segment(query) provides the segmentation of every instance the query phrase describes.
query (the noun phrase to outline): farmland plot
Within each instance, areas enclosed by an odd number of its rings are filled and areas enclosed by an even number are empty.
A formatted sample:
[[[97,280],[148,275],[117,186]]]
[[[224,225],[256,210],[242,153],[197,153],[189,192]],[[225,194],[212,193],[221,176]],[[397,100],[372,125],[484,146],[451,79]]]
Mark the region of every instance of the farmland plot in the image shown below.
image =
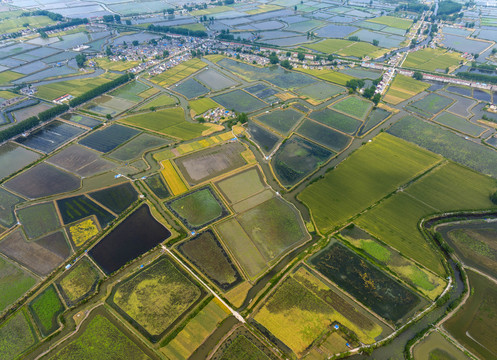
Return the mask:
[[[116,160],[125,162],[142,157],[145,152],[149,150],[163,146],[171,143],[171,140],[148,134],[142,133],[125,144],[121,146],[115,150],[111,153],[106,156]]]
[[[167,187],[165,182],[159,173],[148,177],[144,180],[146,184],[159,199],[164,199],[170,196],[171,195]]]
[[[430,118],[440,112],[448,106],[454,102],[452,99],[439,95],[435,93],[431,93],[422,99],[409,104],[406,108],[407,109],[427,118]]]
[[[364,120],[366,116],[369,112],[372,107],[372,103],[371,102],[356,96],[351,96],[332,104],[331,108],[339,111],[343,113],[357,118],[361,120]]]
[[[94,192],[89,193],[89,196],[113,212],[118,215],[122,213],[136,201],[138,200],[138,194],[133,186],[129,181],[125,183],[121,184]]]
[[[223,90],[223,89],[231,87],[239,83],[223,75],[215,70],[209,69],[202,72],[195,76],[196,79],[211,89],[215,91]]]
[[[349,134],[353,135],[362,124],[362,122],[356,119],[339,112],[333,110],[326,107],[325,109],[312,112],[308,117],[318,122]]]
[[[340,152],[350,143],[352,139],[348,136],[334,130],[326,126],[324,126],[316,122],[306,119],[300,126],[297,130],[297,133],[326,147],[336,152]]]
[[[60,222],[53,203],[52,202],[48,202],[29,206],[16,211],[20,222],[23,226],[24,230],[30,239],[36,238],[53,231],[60,227]]]
[[[303,118],[303,114],[297,111],[290,109],[280,110],[278,109],[262,115],[255,118],[262,123],[270,127],[283,135],[287,135],[294,126]]]
[[[99,153],[96,152],[80,145],[75,144],[68,147],[59,152],[48,159],[47,162],[83,177],[90,177],[99,173],[105,172],[119,166],[117,164],[105,159],[101,158]]]
[[[192,99],[200,96],[205,94],[209,92],[209,89],[201,84],[201,83],[192,78],[190,78],[179,84],[173,85],[170,89],[184,96],[188,99]]]
[[[83,145],[95,150],[102,152],[108,152],[114,149],[135,136],[140,133],[139,131],[131,128],[115,124],[110,126],[89,135],[83,139],[79,141],[79,144]]]
[[[27,314],[24,309],[14,314],[0,326],[0,357],[5,360],[11,360],[18,359],[20,355],[36,344],[38,340],[35,332]]]
[[[257,125],[253,122],[249,122],[248,131],[252,140],[259,145],[261,149],[264,154],[269,154],[274,149],[278,142],[282,140],[282,138],[271,131],[267,130],[263,127]]]
[[[0,146],[0,179],[4,178],[28,165],[41,157],[39,154],[33,151],[31,151],[12,142],[8,142]]]
[[[238,112],[243,112],[247,113],[255,111],[265,107],[267,104],[257,98],[242,90],[233,90],[233,91],[212,97],[214,101],[222,106],[227,109],[234,110]]]
[[[114,215],[109,212],[84,195],[77,196],[61,199],[56,202],[64,224],[69,224],[75,222],[93,215],[95,215],[101,227],[104,228],[115,218]]]
[[[72,306],[77,304],[95,291],[98,283],[101,278],[101,274],[91,261],[84,257],[83,257],[69,270],[60,278],[57,280],[56,284],[64,300],[68,307]]]
[[[0,299],[0,312],[16,301],[19,298],[37,283],[37,279],[27,271],[24,270],[20,267],[3,258],[0,258],[0,291],[2,295]]]
[[[22,202],[22,198],[15,195],[0,187],[0,202],[3,206],[0,206],[0,224],[9,228],[15,224],[16,220],[14,212],[14,207],[21,202]]]
[[[244,171],[216,183],[216,185],[224,196],[233,204],[249,197],[265,189],[264,181],[259,171],[255,168],[251,168],[251,169]]]
[[[56,330],[58,326],[57,318],[65,309],[53,285],[51,285],[30,302],[28,306],[30,311],[33,316],[35,322],[43,335],[43,336],[47,336]]]

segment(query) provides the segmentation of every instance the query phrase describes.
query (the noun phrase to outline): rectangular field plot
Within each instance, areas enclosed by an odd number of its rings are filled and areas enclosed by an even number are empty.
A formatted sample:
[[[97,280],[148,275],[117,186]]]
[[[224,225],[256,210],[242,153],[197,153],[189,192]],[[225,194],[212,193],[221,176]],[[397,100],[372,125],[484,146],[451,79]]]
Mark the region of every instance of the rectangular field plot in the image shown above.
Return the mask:
[[[145,98],[139,95],[142,93],[151,88],[147,85],[139,81],[133,81],[111,92],[109,95],[124,99],[136,103],[141,101]]]
[[[26,197],[33,199],[71,191],[78,189],[81,184],[80,178],[59,169],[46,163],[40,163],[34,167],[18,175],[5,183],[5,187]]]
[[[171,160],[165,160],[161,162],[162,167],[161,174],[166,181],[168,186],[171,191],[173,195],[179,195],[184,193],[189,190],[176,170]]]
[[[36,204],[16,210],[19,221],[23,226],[23,228],[29,238],[32,239],[37,238],[53,231],[60,227],[60,222],[53,202],[48,202],[46,203]]]
[[[264,154],[270,154],[277,144],[282,138],[274,133],[268,130],[261,126],[256,125],[254,122],[250,121],[248,127],[248,131],[252,140],[257,143]]]
[[[426,358],[435,358],[443,356],[450,356],[451,359],[458,360],[466,360],[470,358],[456,346],[453,344],[437,331],[434,331],[414,347],[413,352],[414,356],[419,359]]]
[[[46,125],[35,131],[26,137],[20,137],[16,139],[16,142],[33,149],[41,151],[45,153],[49,153],[70,140],[84,133],[87,130],[56,120]]]
[[[173,85],[170,89],[184,96],[188,99],[192,99],[205,94],[209,92],[209,89],[203,85],[199,82],[192,78],[190,78],[179,84]]]
[[[230,92],[219,95],[212,97],[214,101],[222,106],[227,109],[234,110],[238,112],[243,112],[247,113],[255,111],[265,107],[267,104],[257,98],[242,90],[235,90]]]
[[[110,274],[122,267],[122,266],[148,251],[171,236],[171,232],[156,220],[151,214],[148,206],[142,205],[136,210],[94,246],[89,252],[89,254],[106,274]]]
[[[353,225],[341,231],[340,235],[347,241],[355,247],[360,249],[372,258],[378,263],[392,271],[396,276],[415,288],[422,294],[433,300],[442,293],[446,284],[441,277],[437,276],[423,268],[419,267],[415,262],[404,257],[398,252],[382,244],[357,226]]]
[[[91,134],[79,141],[79,144],[83,145],[95,150],[105,153],[110,151],[139,134],[138,130],[123,126],[115,124],[98,131]]]
[[[34,320],[43,336],[47,336],[56,330],[58,326],[57,318],[65,309],[53,285],[51,285],[30,302],[28,306]]]
[[[72,243],[74,244],[74,247],[78,248],[85,244],[91,238],[98,234],[99,230],[94,219],[90,217],[66,227],[68,230],[68,234]]]
[[[313,172],[327,161],[334,153],[327,149],[311,142],[299,136],[292,135],[277,151],[271,161],[271,164],[279,180],[284,186],[291,187]]]
[[[134,202],[138,200],[138,194],[133,186],[129,181],[125,183],[121,184],[94,192],[88,194],[91,198],[95,200],[116,214],[120,214],[130,207]]]
[[[14,211],[15,206],[23,201],[23,199],[0,187],[0,224],[8,228],[14,225],[17,221],[15,216]]]
[[[171,136],[179,139],[188,140],[192,139],[201,135],[203,131],[208,129],[208,127],[202,124],[196,123],[190,123],[185,120],[184,110],[180,107],[170,108],[154,112],[140,114],[127,117],[120,120],[123,123],[131,125],[165,135]]]
[[[84,195],[77,196],[61,199],[56,201],[62,219],[65,225],[75,222],[93,215],[97,217],[101,228],[105,228],[115,217],[109,212]]]
[[[24,148],[12,142],[8,142],[0,146],[0,179],[4,178],[28,165],[41,157],[41,156],[37,153]]]
[[[324,233],[345,222],[351,217],[360,212],[398,187],[435,164],[440,158],[436,155],[388,135],[380,134],[370,143],[362,147],[332,171],[326,174],[324,178],[308,186],[298,197],[310,208],[317,226]]]
[[[190,105],[191,110],[196,114],[203,114],[207,111],[216,108],[221,107],[216,102],[209,98],[201,98],[194,100],[189,103]]]
[[[315,276],[305,267],[300,267],[295,272],[286,278],[269,298],[265,304],[255,315],[255,320],[277,337],[298,356],[302,356],[305,352],[319,336],[325,333],[334,323],[338,323],[353,332],[362,343],[369,344],[375,342],[375,338],[384,337],[389,332],[385,326],[381,326],[373,316],[355,305],[344,295],[340,293],[338,289],[331,287]]]
[[[450,128],[471,136],[474,137],[478,137],[487,129],[481,126],[475,124],[461,117],[448,112],[444,111],[434,118],[433,121],[446,126]]]
[[[303,114],[299,112],[292,109],[278,110],[280,109],[258,116],[256,119],[260,122],[270,127],[280,133],[280,134],[287,135],[296,124],[303,118]]]
[[[466,139],[436,125],[430,124],[412,116],[407,116],[399,121],[390,128],[388,132],[394,135],[416,144],[436,153],[440,154],[447,158],[487,175],[497,177],[497,152],[490,148]]]
[[[83,177],[89,177],[104,172],[108,171],[119,166],[117,164],[105,159],[101,158],[99,153],[82,146],[75,144],[64,149],[47,160],[48,163],[55,165],[63,169]]]
[[[332,108],[339,111],[343,113],[357,118],[363,121],[367,115],[372,107],[372,103],[371,102],[356,96],[350,96],[333,104],[331,107]]]
[[[325,107],[325,109],[317,111],[313,111],[308,117],[319,122],[323,124],[352,135],[356,132],[358,128],[362,125],[362,122],[356,119],[339,112],[333,110]]]
[[[94,99],[83,107],[84,110],[94,113],[101,116],[113,115],[119,114],[135,105],[136,103],[122,98],[109,96],[110,95],[103,95],[95,99]]]
[[[239,83],[231,79],[212,69],[209,69],[202,72],[195,76],[195,80],[196,79],[211,89],[217,91],[234,86]]]
[[[146,184],[159,199],[164,199],[170,196],[171,195],[169,191],[165,182],[159,173],[155,174],[147,177],[144,181]]]
[[[32,271],[42,276],[46,276],[64,261],[70,254],[70,249],[62,232],[58,232],[36,241],[27,241],[24,235],[20,230],[16,230],[4,238],[0,243],[0,252],[17,261]]]
[[[175,325],[185,312],[193,308],[203,297],[203,290],[194,281],[175,265],[172,260],[167,257],[162,257],[136,274],[123,281],[115,287],[108,300],[109,304],[114,308],[151,341],[157,342],[168,329]]]
[[[319,272],[342,288],[366,306],[382,317],[395,323],[410,316],[427,302],[387,275],[378,268],[367,262],[358,255],[332,239],[328,246],[313,256],[309,261]]]
[[[384,97],[384,101],[395,105],[403,101],[407,100],[430,87],[430,84],[425,83],[414,79],[410,77],[399,74],[397,74]]]
[[[383,109],[377,108],[372,110],[364,122],[364,124],[360,129],[357,136],[361,136],[367,133],[372,129],[379,125],[380,124],[389,117],[392,113]]]
[[[349,144],[352,139],[348,136],[311,120],[307,119],[300,125],[301,126],[297,129],[297,133],[326,147],[336,152],[340,152]]]
[[[100,272],[91,261],[84,257],[83,257],[69,270],[61,277],[57,280],[56,284],[64,300],[68,307],[74,306],[91,294],[96,290],[98,283],[102,276]]]
[[[497,351],[497,345],[494,340],[497,329],[497,322],[495,322],[497,303],[497,291],[492,281],[472,271],[468,271],[468,276],[472,293],[462,308],[460,308],[456,314],[445,323],[444,327],[453,337],[474,354],[480,358],[486,358],[490,359],[494,358]]]
[[[178,250],[217,286],[223,291],[227,291],[238,284],[243,280],[241,276],[231,259],[222,246],[212,230],[208,230],[186,241],[178,246]]]
[[[164,93],[162,93],[155,97],[149,101],[146,102],[134,110],[139,110],[137,111],[145,110],[153,108],[157,108],[171,106],[177,104],[178,100],[174,97]]]
[[[68,121],[85,126],[92,128],[93,128],[98,125],[101,124],[101,121],[93,118],[75,113],[66,113],[62,115],[61,114],[61,118]]]
[[[146,354],[146,350],[142,349],[124,333],[125,329],[120,329],[106,313],[101,308],[94,311],[85,322],[77,335],[72,337],[63,343],[61,348],[57,348],[56,352],[52,352],[49,359],[70,360],[77,358],[84,359],[122,359],[127,358],[139,360],[143,360],[150,359],[150,355]]]
[[[422,70],[444,72],[447,67],[454,68],[458,66],[460,61],[463,59],[460,53],[452,52],[439,48],[434,49],[428,48],[423,49],[415,52],[410,52],[403,64],[404,67],[412,68]]]
[[[176,164],[188,183],[193,186],[216,177],[224,173],[230,172],[247,163],[241,155],[245,148],[241,143],[235,142],[206,149],[178,158],[174,160]]]
[[[423,116],[427,118],[431,118],[432,116],[437,114],[448,106],[454,102],[454,100],[448,98],[434,93],[429,94],[420,100],[414,102],[405,107],[407,109],[413,111],[418,114]]]
[[[160,147],[165,145],[171,143],[171,140],[148,134],[142,133],[137,136],[124,145],[120,147],[111,153],[106,156],[116,160],[125,162],[142,157],[143,154],[148,150]]]
[[[346,85],[347,81],[354,79],[354,77],[350,75],[340,72],[325,69],[321,70],[315,69],[310,69],[298,68],[294,70],[314,76],[319,79],[327,81],[341,85]]]
[[[0,298],[0,311],[2,311],[12,304],[36,284],[37,280],[34,276],[27,271],[5,259],[2,257],[0,260],[0,290],[2,294]]]
[[[7,360],[12,360],[21,358],[23,353],[33,346],[38,342],[37,336],[34,330],[28,315],[24,309],[22,309],[13,315],[0,326],[0,358]]]
[[[305,96],[317,101],[322,101],[335,96],[345,91],[345,89],[341,87],[323,82],[319,82],[294,90],[298,95]]]
[[[151,78],[150,80],[155,83],[159,85],[164,87],[169,86],[178,82],[182,80],[203,68],[208,65],[202,61],[198,59],[191,59],[180,64],[172,68],[167,70],[160,74]]]
[[[217,182],[216,185],[227,200],[231,203],[236,203],[253,195],[260,192],[266,188],[263,178],[257,168],[252,168]]]
[[[228,215],[228,211],[224,206],[222,202],[210,187],[204,187],[176,198],[166,203],[166,205],[176,217],[180,219],[187,228],[194,230],[200,229]]]

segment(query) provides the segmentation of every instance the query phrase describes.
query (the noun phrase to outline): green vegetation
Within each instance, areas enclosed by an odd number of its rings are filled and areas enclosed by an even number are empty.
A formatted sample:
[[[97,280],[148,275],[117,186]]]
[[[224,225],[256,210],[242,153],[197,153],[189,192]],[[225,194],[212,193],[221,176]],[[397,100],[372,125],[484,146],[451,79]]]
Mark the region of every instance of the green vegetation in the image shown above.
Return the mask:
[[[160,94],[154,98],[150,101],[145,103],[136,109],[139,110],[154,109],[156,108],[172,106],[176,104],[177,104],[178,100],[175,98],[167,94]]]
[[[22,353],[27,350],[37,342],[37,338],[31,324],[28,319],[28,316],[25,310],[21,310],[12,316],[0,326],[0,357],[3,360],[11,360],[18,359]]]
[[[344,56],[363,57],[368,56],[374,58],[380,56],[387,51],[380,48],[371,44],[363,42],[357,42],[348,40],[338,39],[326,39],[319,42],[305,45],[305,47],[314,50],[324,53],[329,54],[333,54],[335,53],[339,55]]]
[[[367,20],[366,21],[385,25],[396,28],[407,30],[412,25],[413,21],[410,19],[406,19],[390,16],[381,16],[379,17]]]
[[[202,114],[211,109],[213,109],[219,107],[220,105],[216,103],[216,102],[209,98],[199,98],[201,99],[197,99],[190,102],[190,108],[197,114]]]
[[[219,181],[216,185],[231,203],[236,203],[265,189],[265,185],[262,181],[261,176],[256,168],[252,169],[239,173],[231,177]]]
[[[60,227],[60,222],[53,203],[51,202],[34,205],[18,210],[17,214],[20,221],[23,226],[25,231],[29,238],[36,238],[55,230]]]
[[[88,259],[83,258],[57,282],[57,284],[65,301],[68,306],[74,305],[85,298],[87,296],[96,288],[97,284],[101,277],[100,273]]]
[[[462,59],[463,60],[460,53],[450,51],[438,48],[433,49],[431,48],[427,48],[414,52],[410,52],[402,65],[405,67],[434,72],[437,71],[444,71],[448,67],[453,69],[457,67]]]
[[[9,70],[7,71],[0,72],[0,85],[7,85],[12,81],[16,80],[24,76],[25,75],[12,71]]]
[[[339,111],[362,120],[366,117],[370,110],[373,104],[367,100],[361,98],[356,96],[350,96],[331,105],[331,109],[332,108]]]
[[[446,126],[473,137],[479,137],[487,128],[477,125],[469,121],[462,117],[453,114],[448,112],[443,112],[433,119],[433,121]]]
[[[445,360],[467,360],[468,356],[448,340],[438,331],[434,331],[413,348],[413,352],[415,359]]]
[[[265,360],[270,358],[253,343],[249,339],[243,335],[238,335],[231,343],[228,347],[223,353],[223,356],[219,359],[222,360],[238,359],[241,360]]]
[[[0,33],[5,34],[17,32],[25,29],[25,24],[29,24],[29,28],[38,28],[54,24],[53,20],[46,16],[24,16],[20,17],[15,17],[7,19],[3,19],[0,23]]]
[[[187,122],[185,119],[184,110],[180,107],[173,108],[169,108],[155,112],[144,113],[123,118],[120,122],[161,134],[166,135],[180,139],[187,140],[192,139],[201,135],[203,131],[208,129],[207,126],[200,124]]]
[[[140,348],[125,335],[108,319],[101,315],[95,315],[89,322],[80,332],[76,338],[70,338],[69,343],[51,357],[50,360],[63,360],[96,359],[107,360],[116,359],[123,359],[128,358],[130,359],[143,360],[150,358],[142,352]]]
[[[313,76],[319,79],[339,84],[344,85],[350,80],[354,79],[354,77],[340,72],[325,69],[321,70],[315,69],[307,69],[299,67],[294,70],[296,70]]]
[[[399,74],[397,74],[384,97],[384,101],[393,104],[397,104],[403,101],[407,100],[430,87],[430,85],[421,81],[416,80],[410,77]]]
[[[141,331],[148,335],[151,340],[157,341],[160,337],[183,313],[189,309],[200,299],[202,294],[200,288],[179,270],[169,258],[163,257],[119,284],[114,290],[110,298],[111,305],[119,310]]]
[[[372,204],[436,163],[440,158],[436,156],[407,143],[385,134],[381,134],[372,142],[362,147],[331,172],[327,173],[324,178],[310,185],[299,195],[299,199],[303,201],[310,209],[320,231],[326,233],[340,225]]]
[[[51,285],[34,299],[29,305],[29,308],[33,317],[41,332],[45,336],[47,336],[58,328],[57,317],[64,311],[64,307],[53,285]]]
[[[0,312],[13,303],[26,292],[36,284],[37,280],[32,275],[6,260],[0,257],[0,292],[2,295],[0,298]]]
[[[167,70],[160,74],[150,78],[151,81],[159,85],[164,87],[169,86],[175,84],[196,72],[207,66],[207,64],[199,59],[193,58],[182,63],[172,68]]]

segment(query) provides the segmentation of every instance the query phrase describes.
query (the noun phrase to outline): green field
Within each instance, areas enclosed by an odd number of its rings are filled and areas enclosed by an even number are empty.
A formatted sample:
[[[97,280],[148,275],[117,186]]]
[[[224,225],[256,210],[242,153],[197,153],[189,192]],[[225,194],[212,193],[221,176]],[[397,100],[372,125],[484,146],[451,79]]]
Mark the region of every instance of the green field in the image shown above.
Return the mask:
[[[414,177],[439,161],[439,157],[412,145],[385,134],[381,134],[371,142],[362,147],[322,179],[310,185],[299,195],[299,199],[303,201],[310,209],[320,231],[326,233],[345,222],[352,217]]]
[[[177,99],[167,94],[160,94],[154,98],[150,101],[145,103],[136,109],[139,110],[144,110],[154,108],[166,107],[175,105],[178,101]]]
[[[174,263],[167,258],[163,257],[120,283],[115,289],[110,297],[111,305],[118,308],[129,320],[150,338],[155,341],[186,311],[201,298],[202,293],[199,287],[180,271]]]
[[[29,238],[34,239],[55,230],[60,227],[60,221],[56,212],[53,202],[45,203],[34,205],[18,210],[17,214],[20,221],[23,226],[25,231]]]
[[[0,33],[5,34],[20,31],[25,29],[24,24],[29,24],[29,28],[37,28],[46,26],[54,24],[53,20],[46,16],[15,16],[17,17],[7,19],[3,19],[0,23]]]
[[[92,359],[106,360],[121,359],[129,359],[144,360],[149,358],[139,347],[124,334],[108,319],[101,315],[96,315],[84,325],[76,337],[71,337],[65,346],[51,357],[50,360],[69,360]]]
[[[429,119],[453,103],[453,99],[443,96],[436,93],[431,93],[421,99],[411,103],[405,108],[412,111],[413,111],[422,116]]]
[[[348,40],[338,39],[327,39],[311,44],[306,44],[305,47],[314,50],[324,53],[329,54],[337,54],[343,56],[350,56],[360,58],[368,56],[372,58],[379,57],[387,51],[386,49],[382,49],[369,43],[363,42],[357,42]]]
[[[216,103],[216,102],[209,98],[202,98],[191,101],[190,102],[190,108],[197,114],[202,114],[211,109],[212,109],[216,108],[221,106],[220,105]]]
[[[113,80],[119,76],[119,74],[108,72],[98,77],[83,79],[79,79],[56,82],[39,86],[38,89],[37,96],[43,99],[50,100],[50,101],[66,94],[69,94],[75,97],[79,96],[88,91],[93,89],[98,86]]]
[[[458,66],[460,61],[464,60],[460,53],[447,51],[448,50],[437,48],[434,49],[430,48],[426,48],[415,52],[410,52],[403,64],[404,67],[430,71],[445,71],[446,67],[453,68]]]
[[[229,360],[233,359],[244,360],[269,360],[270,358],[250,340],[246,336],[242,335],[238,335],[223,351],[223,355],[218,360]]]
[[[166,87],[175,84],[196,72],[207,66],[207,64],[199,59],[193,58],[177,65],[169,69],[158,75],[151,77],[150,80],[155,83],[161,86]]]
[[[179,217],[188,228],[195,229],[201,228],[227,214],[227,211],[217,197],[210,188],[203,188],[173,200],[166,205]]]
[[[365,21],[367,21],[392,27],[407,30],[412,25],[413,21],[410,19],[405,19],[392,16],[382,16],[375,18],[367,20]]]
[[[217,327],[220,322],[228,316],[226,312],[216,300],[211,300],[195,317],[191,319],[175,338],[160,350],[171,360],[183,360],[188,358]]]
[[[430,87],[430,85],[421,81],[416,80],[410,77],[399,74],[397,74],[384,97],[383,101],[393,104],[397,104],[403,101],[407,100]]]
[[[341,112],[359,119],[364,120],[370,110],[372,106],[371,102],[359,97],[355,96],[350,96],[331,105],[331,108]]]
[[[467,271],[471,290],[471,295],[464,305],[460,308],[456,314],[445,323],[444,327],[456,340],[481,359],[495,359],[497,352],[497,344],[495,341],[495,335],[497,331],[497,290],[494,283],[482,276],[471,271]]]
[[[64,307],[56,291],[55,287],[51,285],[39,295],[29,304],[29,308],[33,317],[41,332],[45,336],[46,336],[53,332],[58,328],[57,317],[64,311]]]
[[[140,94],[151,88],[151,87],[141,82],[135,80],[118,88],[110,93],[109,95],[120,98],[137,103],[143,100],[145,97],[141,96]]]
[[[451,360],[468,360],[470,358],[443,335],[439,331],[435,331],[430,334],[413,348],[414,359]]]
[[[189,140],[200,136],[204,130],[208,130],[208,127],[202,124],[186,122],[185,118],[184,111],[181,107],[175,107],[153,112],[145,113],[126,117],[120,120],[122,123],[131,125],[154,132],[165,135],[184,140]]]
[[[12,316],[0,326],[0,358],[3,360],[8,360],[19,359],[21,354],[27,350],[37,342],[37,338],[25,310],[21,310]]]
[[[6,85],[10,83],[10,82],[18,79],[24,76],[25,75],[12,71],[9,70],[7,71],[0,72],[0,85]]]
[[[75,304],[90,294],[100,279],[100,273],[88,259],[83,258],[65,275],[57,283],[64,299],[69,306]]]
[[[13,303],[26,292],[36,284],[37,280],[32,275],[1,257],[0,258],[0,294],[3,294],[0,298],[0,313],[9,305]]]
[[[323,70],[313,69],[305,69],[300,67],[295,69],[296,70],[313,76],[319,79],[339,84],[344,85],[350,80],[354,79],[354,77],[347,74],[341,73],[336,71],[324,69]]]
[[[302,119],[304,115],[302,113],[292,109],[286,109],[284,110],[278,109],[268,113],[264,113],[256,118],[257,120],[275,130],[281,134],[287,135],[294,126]]]
[[[236,203],[257,193],[264,190],[265,186],[257,169],[253,167],[252,169],[239,173],[231,177],[219,181],[216,185],[231,203]]]
[[[212,99],[217,103],[227,109],[234,110],[237,112],[243,112],[248,113],[253,111],[258,110],[268,105],[256,97],[242,90],[238,89],[229,92],[214,96]]]
[[[332,53],[338,53],[342,49],[353,44],[353,42],[348,40],[338,39],[328,39],[312,44],[308,44],[304,47],[311,49],[316,50],[320,52],[331,54]]]
[[[469,121],[464,118],[448,112],[444,111],[434,118],[433,121],[446,126],[453,129],[465,134],[469,135],[473,137],[479,137],[487,128],[480,126]]]
[[[304,267],[300,267],[297,271],[282,282],[260,310],[255,314],[255,320],[276,336],[295,353],[299,356],[335,321],[352,330],[363,343],[372,343],[376,337],[382,334],[382,327],[376,323],[371,315],[367,315],[349,302],[335,289],[330,288]]]

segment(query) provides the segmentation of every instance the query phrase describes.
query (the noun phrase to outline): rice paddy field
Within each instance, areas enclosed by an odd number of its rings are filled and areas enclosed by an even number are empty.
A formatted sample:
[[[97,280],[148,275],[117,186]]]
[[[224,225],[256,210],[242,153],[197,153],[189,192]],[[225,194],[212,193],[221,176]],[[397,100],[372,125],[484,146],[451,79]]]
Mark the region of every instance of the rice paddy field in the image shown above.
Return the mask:
[[[365,42],[358,42],[340,39],[326,39],[315,43],[305,45],[306,48],[328,54],[337,54],[343,56],[348,56],[358,58],[362,58],[368,56],[372,58],[375,58],[380,56],[387,52],[387,49],[383,49]]]
[[[84,195],[70,197],[61,199],[56,201],[63,222],[67,225],[88,217],[95,214],[101,228],[104,228],[116,217],[101,206],[96,203],[86,196]]]
[[[210,98],[199,98],[201,99],[196,99],[192,101],[190,101],[190,108],[197,114],[203,114],[207,111],[218,107],[220,105]]]
[[[388,26],[405,30],[409,29],[413,22],[412,20],[408,19],[400,18],[392,16],[382,16],[375,18],[367,20],[367,21]]]
[[[444,111],[434,118],[433,117],[433,121],[437,123],[445,126],[460,132],[467,135],[474,137],[478,137],[488,129],[481,126],[473,123],[462,117],[448,112]]]
[[[299,195],[299,199],[309,207],[320,231],[326,233],[368,207],[412,178],[426,170],[441,159],[437,156],[390,136],[382,134],[374,139],[372,143],[363,146],[335,169],[327,174],[324,178],[310,185]],[[379,174],[383,174],[380,178]]]
[[[184,96],[188,99],[192,99],[208,93],[209,89],[203,85],[198,81],[192,78],[189,78],[183,82],[175,85],[171,87],[172,90]]]
[[[421,99],[411,103],[405,108],[410,110],[424,117],[429,119],[443,110],[453,103],[455,101],[452,99],[435,93],[431,93]]]
[[[352,305],[346,297],[337,289],[332,287],[316,276],[307,267],[301,267],[285,279],[270,296],[266,303],[259,309],[255,316],[256,321],[276,336],[298,356],[302,356],[305,352],[320,335],[324,334],[333,323],[337,322],[351,330],[364,343],[373,343],[374,339],[385,335],[389,332],[382,327],[372,315]]]
[[[344,114],[328,108],[325,108],[321,110],[313,111],[308,117],[324,125],[326,125],[338,130],[344,132],[348,134],[353,135],[362,124],[362,122],[356,119]]]
[[[146,178],[144,181],[146,184],[159,199],[164,199],[170,196],[171,195],[167,187],[166,183],[163,179],[160,173],[157,173]]]
[[[344,88],[324,82],[321,82],[313,84],[300,88],[294,90],[297,94],[305,98],[309,98],[314,101],[321,102],[325,100],[335,96],[346,91]]]
[[[173,260],[163,257],[120,283],[113,291],[108,301],[111,306],[117,310],[152,341],[157,342],[168,329],[187,311],[193,308],[203,297],[203,292],[195,282],[174,264]]]
[[[41,157],[41,155],[33,151],[27,149],[12,142],[8,142],[0,146],[0,177],[2,179],[23,168]]]
[[[232,204],[237,203],[264,190],[266,187],[262,176],[257,168],[251,168],[251,169],[238,173],[237,174],[219,181],[216,185],[226,199]]]
[[[100,272],[91,261],[84,257],[79,261],[58,280],[56,284],[64,300],[68,307],[75,305],[93,293],[96,289],[98,283],[102,276]]]
[[[28,237],[31,239],[37,238],[53,231],[60,227],[60,222],[54,205],[52,202],[48,202],[29,206],[18,210],[17,211],[17,215]]]
[[[270,154],[271,152],[276,146],[279,142],[283,140],[282,137],[271,131],[262,126],[257,125],[255,122],[249,122],[248,129],[249,134],[251,139],[256,143],[264,154]]]
[[[138,194],[132,184],[128,182],[122,184],[97,191],[89,193],[89,196],[110,210],[114,213],[119,215],[132,205],[134,202],[138,200]]]
[[[407,100],[425,90],[431,86],[428,84],[423,82],[401,74],[397,74],[395,78],[389,88],[383,99],[385,102],[390,103],[395,105]]]
[[[347,115],[349,115],[362,120],[367,116],[372,107],[372,103],[362,98],[355,96],[350,96],[331,105],[332,109],[339,111]]]
[[[51,285],[36,297],[28,306],[35,322],[43,335],[46,336],[52,333],[59,327],[57,319],[58,317],[65,309],[53,285]]]
[[[200,136],[204,130],[208,130],[208,127],[202,124],[196,123],[190,123],[185,120],[184,110],[180,107],[173,108],[169,108],[153,112],[129,116],[121,119],[120,122],[126,124],[160,134],[183,140],[189,140]]]
[[[299,112],[292,109],[286,109],[282,110],[278,109],[257,117],[256,118],[258,121],[268,126],[283,135],[287,135],[303,117],[303,114]]]
[[[445,69],[448,67],[452,70],[458,67],[461,60],[464,60],[459,53],[446,50],[439,48],[431,49],[433,48],[427,48],[414,52],[410,52],[402,65],[405,67],[434,72],[445,72]]]
[[[340,152],[347,147],[351,140],[352,139],[348,136],[335,130],[308,119],[305,119],[296,131],[300,135],[304,137],[328,148],[335,152]]]
[[[23,353],[38,342],[36,334],[25,310],[18,311],[0,326],[0,356],[6,360],[12,360],[20,358]]]
[[[162,167],[161,174],[166,181],[169,188],[173,195],[179,195],[185,193],[188,189],[188,188],[179,174],[173,164],[170,160],[165,160],[161,162]]]
[[[212,97],[214,101],[222,106],[227,109],[234,110],[238,112],[242,112],[249,113],[260,109],[265,107],[266,103],[257,98],[242,90],[233,90],[233,91]]]
[[[208,65],[204,62],[195,58],[186,61],[167,70],[160,74],[150,78],[151,81],[161,86],[166,87],[175,84],[202,69]]]
[[[300,67],[296,69],[296,70],[310,75],[322,80],[328,81],[334,83],[341,85],[345,85],[348,81],[354,79],[354,77],[337,71],[322,69],[324,70],[312,69],[305,69]]]
[[[478,356],[482,358],[494,358],[497,351],[496,344],[493,340],[496,329],[497,322],[495,322],[497,305],[497,291],[493,283],[486,278],[472,271],[468,271],[468,277],[472,291],[468,300],[457,313],[444,324],[444,328],[458,341],[470,351]]]
[[[435,331],[430,334],[418,344],[414,347],[413,352],[416,359],[447,358],[457,360],[465,360],[469,357],[463,352],[449,340],[439,331]]]
[[[13,303],[37,283],[37,278],[27,271],[18,266],[9,260],[0,257],[0,289],[2,296],[0,299],[0,311],[2,311]]]
[[[159,95],[155,97],[151,100],[138,107],[136,110],[148,110],[156,108],[167,107],[177,104],[178,100],[175,98],[167,94],[159,94]]]

